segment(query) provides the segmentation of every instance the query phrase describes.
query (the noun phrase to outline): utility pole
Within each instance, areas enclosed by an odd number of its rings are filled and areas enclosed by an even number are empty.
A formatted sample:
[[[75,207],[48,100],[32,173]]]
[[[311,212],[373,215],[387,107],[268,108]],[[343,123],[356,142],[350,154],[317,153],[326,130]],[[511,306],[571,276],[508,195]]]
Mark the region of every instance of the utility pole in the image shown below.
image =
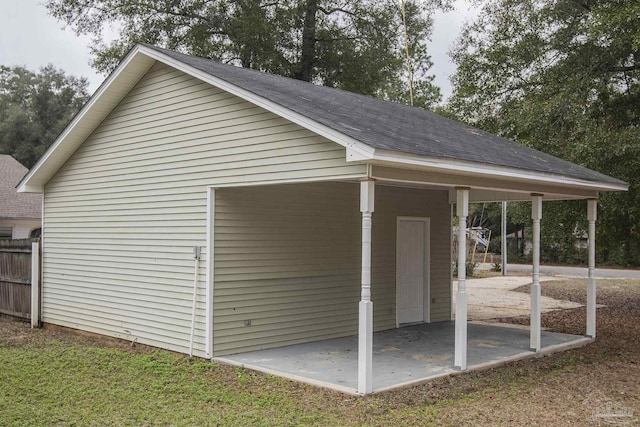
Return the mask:
[[[507,275],[507,202],[503,200],[502,205],[502,223],[501,232],[502,236],[501,247],[502,275]]]
[[[407,27],[407,23],[405,11],[405,1],[401,0],[401,8],[402,16],[404,31],[404,35],[406,58],[407,68],[409,80],[409,92],[410,104],[412,107],[414,103],[413,94],[413,69],[411,63],[411,59],[409,49],[409,44]]]

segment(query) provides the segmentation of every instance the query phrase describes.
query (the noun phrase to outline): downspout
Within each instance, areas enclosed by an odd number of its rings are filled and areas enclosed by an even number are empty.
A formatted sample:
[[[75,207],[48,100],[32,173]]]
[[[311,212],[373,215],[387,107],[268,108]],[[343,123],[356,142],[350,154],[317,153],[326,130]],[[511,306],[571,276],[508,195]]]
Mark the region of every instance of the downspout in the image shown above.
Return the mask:
[[[195,331],[196,308],[197,302],[197,288],[198,282],[199,264],[201,248],[198,246],[194,246],[193,250],[194,254],[195,264],[194,274],[193,297],[192,314],[190,335],[189,348],[189,357],[193,357],[194,330]]]

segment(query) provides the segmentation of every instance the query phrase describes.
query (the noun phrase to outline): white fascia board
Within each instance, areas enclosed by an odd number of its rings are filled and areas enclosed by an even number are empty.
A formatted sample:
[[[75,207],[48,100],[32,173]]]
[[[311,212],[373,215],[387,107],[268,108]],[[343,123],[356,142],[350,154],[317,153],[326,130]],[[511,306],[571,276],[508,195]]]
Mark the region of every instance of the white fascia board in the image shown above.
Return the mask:
[[[355,139],[280,105],[254,93],[239,87],[222,79],[218,78],[155,50],[143,46],[139,46],[141,52],[155,59],[212,85],[218,88],[241,98],[249,102],[303,127],[340,145],[347,149],[347,161],[356,161],[370,159],[375,149]],[[350,152],[353,157],[350,159]]]
[[[144,71],[140,70],[128,71],[127,68],[140,53],[142,46],[137,46],[126,56],[116,70],[111,73],[42,156],[35,165],[20,182],[17,187],[18,192],[29,192],[42,193],[44,186],[52,174],[58,170],[83,142],[85,138],[72,139],[74,131],[83,132],[90,134],[117,104],[117,102],[100,105],[106,92],[120,89],[124,95],[129,91],[130,87],[116,88],[117,84],[122,82],[117,81],[120,76],[128,72],[136,82],[145,74],[149,67],[143,67]],[[92,113],[97,113],[97,117],[88,117]]]
[[[345,175],[327,176],[312,178],[264,180],[256,181],[246,180],[246,181],[230,183],[216,184],[207,187],[213,189],[227,188],[250,187],[289,184],[311,183],[320,182],[358,182],[370,176],[366,174],[352,174],[350,175]]]
[[[468,175],[475,175],[505,179],[514,179],[525,181],[559,185],[569,187],[602,191],[628,191],[628,184],[588,181],[564,176],[524,170],[501,166],[490,165],[451,159],[442,159],[419,156],[385,150],[376,150],[371,160],[390,166],[408,165],[417,166],[448,173],[462,173]]]
[[[20,187],[18,187],[17,192],[26,193],[42,193],[43,187],[44,186],[38,186],[23,184],[22,185],[22,182]]]

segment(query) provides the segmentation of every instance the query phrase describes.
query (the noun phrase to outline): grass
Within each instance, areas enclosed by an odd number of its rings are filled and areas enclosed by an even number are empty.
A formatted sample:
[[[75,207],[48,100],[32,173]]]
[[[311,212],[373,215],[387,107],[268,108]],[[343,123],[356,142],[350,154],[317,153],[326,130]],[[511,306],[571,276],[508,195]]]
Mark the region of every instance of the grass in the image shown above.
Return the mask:
[[[357,398],[242,369],[230,367],[142,346],[132,347],[126,342],[54,329],[32,330],[22,323],[0,319],[0,426],[76,425],[82,426],[133,425],[241,426],[350,425],[606,425],[606,418],[595,418],[594,411],[614,404],[634,413],[628,425],[636,425],[640,409],[640,281],[600,281],[600,302],[609,305],[599,310],[599,336],[597,342],[583,348],[536,359],[514,362],[502,367],[440,379],[418,386],[380,395]],[[542,325],[562,332],[579,333],[584,327],[584,309],[545,313]],[[582,299],[583,281],[564,280],[543,284],[543,293],[574,300]],[[514,318],[507,321],[525,323],[527,319]]]
[[[301,410],[294,394],[284,393],[281,380],[262,376],[256,376],[241,370],[227,368],[198,359],[191,359],[165,351],[145,349],[134,351],[117,348],[88,346],[72,338],[68,340],[46,339],[24,345],[3,341],[0,345],[0,410],[2,425],[40,426],[46,425],[284,425],[329,424],[333,422],[332,415]]]

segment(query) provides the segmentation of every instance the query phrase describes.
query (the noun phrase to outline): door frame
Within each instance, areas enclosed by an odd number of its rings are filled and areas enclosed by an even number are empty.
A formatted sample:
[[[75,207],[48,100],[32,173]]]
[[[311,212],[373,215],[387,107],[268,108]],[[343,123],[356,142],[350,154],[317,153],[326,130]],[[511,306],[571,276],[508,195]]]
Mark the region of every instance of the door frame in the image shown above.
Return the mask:
[[[396,278],[395,295],[396,299],[395,308],[395,319],[396,327],[400,326],[398,315],[398,305],[400,292],[399,283],[400,275],[399,268],[400,254],[399,250],[400,240],[399,229],[401,221],[421,221],[425,223],[425,231],[424,270],[423,311],[424,309],[423,318],[425,323],[431,323],[431,314],[430,303],[431,299],[430,292],[430,275],[431,271],[430,264],[431,256],[430,239],[431,235],[430,228],[430,217],[397,216],[396,225]]]

